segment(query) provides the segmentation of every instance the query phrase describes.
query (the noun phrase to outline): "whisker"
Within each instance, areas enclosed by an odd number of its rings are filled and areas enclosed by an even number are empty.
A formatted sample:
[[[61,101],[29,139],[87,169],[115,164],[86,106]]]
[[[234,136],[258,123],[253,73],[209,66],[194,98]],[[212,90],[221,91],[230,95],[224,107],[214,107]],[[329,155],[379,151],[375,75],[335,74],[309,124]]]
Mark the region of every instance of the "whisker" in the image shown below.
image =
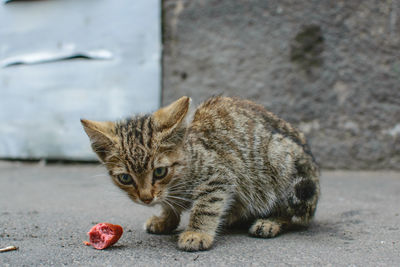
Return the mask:
[[[169,205],[174,213],[175,213],[176,216],[179,217],[179,215],[174,206],[172,204],[171,205],[167,199],[163,199],[162,203],[165,203]]]
[[[188,202],[192,202],[192,200],[187,198],[174,196],[170,195],[167,197],[179,200],[182,200]]]
[[[205,191],[201,190],[190,190],[174,189],[168,189],[169,194],[173,194],[176,195],[174,194],[183,195],[192,195],[196,193],[200,193]]]
[[[188,209],[187,208],[187,207],[182,204],[178,203],[178,202],[171,199],[168,200],[168,201],[177,206],[178,206],[184,210]]]

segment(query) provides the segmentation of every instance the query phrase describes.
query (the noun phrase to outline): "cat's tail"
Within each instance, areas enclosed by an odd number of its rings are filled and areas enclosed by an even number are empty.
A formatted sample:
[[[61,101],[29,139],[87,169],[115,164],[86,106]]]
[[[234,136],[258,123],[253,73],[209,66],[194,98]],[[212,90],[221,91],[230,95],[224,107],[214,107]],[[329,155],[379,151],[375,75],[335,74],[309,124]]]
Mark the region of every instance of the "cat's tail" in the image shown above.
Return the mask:
[[[307,226],[313,217],[315,213],[318,199],[319,195],[319,188],[318,179],[314,179],[307,177],[296,177],[293,181],[288,199],[288,203],[290,212],[293,216],[292,219],[292,223]]]

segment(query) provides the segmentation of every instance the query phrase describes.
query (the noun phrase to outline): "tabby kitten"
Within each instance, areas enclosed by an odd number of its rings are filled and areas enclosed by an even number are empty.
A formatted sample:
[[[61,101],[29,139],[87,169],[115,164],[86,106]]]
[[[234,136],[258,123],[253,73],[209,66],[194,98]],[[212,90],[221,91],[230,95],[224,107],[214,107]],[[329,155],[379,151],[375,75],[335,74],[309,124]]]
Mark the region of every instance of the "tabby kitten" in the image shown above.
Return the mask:
[[[171,233],[178,227],[182,211],[190,209],[190,221],[185,231],[180,234],[178,244],[180,249],[188,251],[206,250],[211,247],[219,227],[228,226],[245,221],[253,222],[249,230],[251,236],[266,238],[274,237],[292,225],[308,225],[315,212],[319,193],[319,171],[302,133],[257,104],[246,100],[224,97],[213,97],[199,106],[190,120],[188,114],[190,101],[189,97],[183,97],[168,106],[160,109],[152,114],[141,115],[117,122],[99,122],[80,120],[91,141],[92,147],[106,167],[114,183],[128,194],[134,202],[151,206],[159,203],[163,209],[161,215],[151,217],[146,224],[146,228],[149,233],[160,234]]]

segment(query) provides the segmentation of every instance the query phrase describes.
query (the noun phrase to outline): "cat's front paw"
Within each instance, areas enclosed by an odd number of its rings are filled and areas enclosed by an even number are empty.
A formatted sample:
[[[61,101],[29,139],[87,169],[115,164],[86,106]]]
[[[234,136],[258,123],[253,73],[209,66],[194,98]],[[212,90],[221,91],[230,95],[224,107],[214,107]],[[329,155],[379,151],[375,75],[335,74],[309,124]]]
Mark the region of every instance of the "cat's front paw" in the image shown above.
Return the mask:
[[[154,217],[149,218],[146,223],[145,226],[146,230],[148,233],[157,234],[167,234],[172,232],[177,228],[178,224],[178,223],[175,222],[166,218],[156,216],[152,216]]]
[[[193,252],[194,251],[208,250],[212,245],[213,241],[213,237],[210,235],[206,233],[196,232],[190,231],[186,231],[182,233],[179,235],[178,246],[181,250],[189,251]]]

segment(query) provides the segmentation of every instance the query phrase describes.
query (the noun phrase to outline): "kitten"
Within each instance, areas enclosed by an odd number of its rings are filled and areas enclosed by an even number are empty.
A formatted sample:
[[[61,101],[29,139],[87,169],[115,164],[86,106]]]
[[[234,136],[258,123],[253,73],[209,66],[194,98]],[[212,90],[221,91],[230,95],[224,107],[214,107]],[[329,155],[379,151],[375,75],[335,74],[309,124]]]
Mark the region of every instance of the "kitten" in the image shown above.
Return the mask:
[[[250,101],[225,97],[214,97],[201,104],[196,110],[192,119],[187,119],[190,101],[189,97],[183,97],[168,106],[160,109],[152,114],[136,116],[119,122],[99,122],[80,120],[91,141],[92,147],[106,167],[114,183],[128,194],[134,202],[151,206],[159,203],[162,208],[161,216],[154,216],[147,221],[146,228],[149,233],[160,234],[171,233],[178,227],[182,211],[190,209],[189,225],[179,236],[178,247],[183,250],[190,251],[206,250],[211,247],[219,227],[231,225],[245,221],[253,221],[249,231],[252,236],[266,238],[274,237],[292,225],[308,225],[315,212],[319,193],[319,171],[302,133],[257,104]]]

